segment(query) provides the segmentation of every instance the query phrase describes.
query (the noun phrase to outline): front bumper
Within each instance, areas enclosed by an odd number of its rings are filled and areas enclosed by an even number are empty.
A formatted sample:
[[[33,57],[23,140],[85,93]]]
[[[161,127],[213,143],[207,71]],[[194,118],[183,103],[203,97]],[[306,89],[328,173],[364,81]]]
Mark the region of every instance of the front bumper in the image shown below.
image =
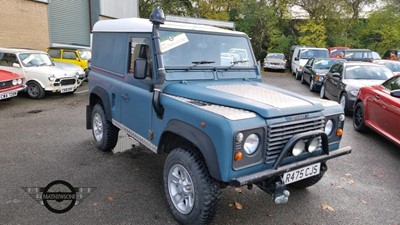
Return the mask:
[[[273,169],[273,168],[253,174],[233,179],[230,184],[234,186],[241,186],[261,181],[270,178],[282,175],[286,172],[300,168],[306,166],[319,162],[324,161],[351,153],[352,150],[350,146],[347,146],[333,151],[328,155],[322,155],[304,160],[299,162],[294,163],[280,167],[277,169]]]
[[[274,65],[268,64],[270,65],[264,65],[264,68],[267,69],[286,69],[285,65]]]

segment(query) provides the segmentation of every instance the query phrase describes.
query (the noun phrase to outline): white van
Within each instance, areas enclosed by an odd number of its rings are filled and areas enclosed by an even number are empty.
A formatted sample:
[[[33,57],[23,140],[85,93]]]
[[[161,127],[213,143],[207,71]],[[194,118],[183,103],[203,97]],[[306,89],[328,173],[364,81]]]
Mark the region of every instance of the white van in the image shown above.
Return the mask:
[[[294,49],[293,55],[291,59],[291,70],[293,75],[295,75],[298,80],[301,78],[301,74],[303,69],[303,67],[310,58],[327,58],[329,57],[329,53],[328,49],[324,48],[307,47],[303,47],[299,46]]]

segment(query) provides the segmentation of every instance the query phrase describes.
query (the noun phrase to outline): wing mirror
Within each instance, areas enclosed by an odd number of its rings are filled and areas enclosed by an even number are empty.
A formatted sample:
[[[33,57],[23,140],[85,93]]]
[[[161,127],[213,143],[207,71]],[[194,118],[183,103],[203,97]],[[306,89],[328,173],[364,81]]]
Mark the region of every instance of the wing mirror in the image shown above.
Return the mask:
[[[333,72],[332,77],[339,79],[341,78],[341,75],[338,73],[334,73]]]
[[[148,67],[147,59],[139,58],[138,58],[134,61],[134,77],[137,79],[145,79],[146,77],[147,65]]]

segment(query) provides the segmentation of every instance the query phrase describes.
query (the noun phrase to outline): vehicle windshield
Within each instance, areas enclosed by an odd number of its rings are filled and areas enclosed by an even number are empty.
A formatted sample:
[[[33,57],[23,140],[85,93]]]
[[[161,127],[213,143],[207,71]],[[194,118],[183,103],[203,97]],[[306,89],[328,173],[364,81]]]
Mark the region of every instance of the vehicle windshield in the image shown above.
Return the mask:
[[[388,61],[389,62],[377,62],[377,64],[385,65],[387,67],[394,72],[400,72],[400,62],[394,62],[396,61],[392,62]]]
[[[283,60],[284,59],[284,55],[283,54],[271,53],[267,55],[266,58],[269,59],[279,59]]]
[[[358,58],[356,59],[372,58],[372,52],[368,51],[346,51],[345,54],[344,58],[347,59]]]
[[[255,68],[256,64],[251,53],[250,46],[247,38],[240,36],[231,36],[208,34],[186,32],[168,31],[160,31],[161,50],[163,53],[163,59],[166,69],[171,68],[185,68],[210,67],[247,68]]]
[[[328,58],[328,51],[323,49],[303,49],[302,51],[301,49],[300,59],[318,58]]]
[[[49,66],[53,65],[52,61],[48,54],[44,53],[22,53],[18,56],[23,65],[23,66],[28,67]]]
[[[335,63],[341,60],[329,59],[323,59],[319,60],[317,59],[314,64],[314,68],[317,69],[330,69],[331,66]]]
[[[91,51],[89,50],[80,50],[78,51],[80,55],[83,60],[87,60],[91,59]]]
[[[386,80],[391,77],[393,76],[393,72],[387,68],[386,67],[367,65],[362,65],[364,66],[356,65],[352,65],[346,67],[345,79],[356,79],[377,80]]]

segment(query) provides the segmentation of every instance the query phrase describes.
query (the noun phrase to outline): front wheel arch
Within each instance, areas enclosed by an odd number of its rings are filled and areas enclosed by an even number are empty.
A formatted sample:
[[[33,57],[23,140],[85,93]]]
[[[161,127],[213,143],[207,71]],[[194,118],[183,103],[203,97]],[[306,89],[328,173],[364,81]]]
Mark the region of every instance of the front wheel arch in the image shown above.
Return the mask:
[[[160,139],[158,146],[159,146],[158,151],[159,154],[164,152],[168,153],[173,149],[179,146],[194,146],[200,153],[204,159],[207,166],[212,177],[218,180],[222,180],[221,172],[219,167],[220,163],[219,163],[215,147],[212,141],[208,135],[202,131],[195,127],[185,122],[177,120],[172,120],[168,122],[168,123]],[[175,140],[172,143],[171,140]]]

